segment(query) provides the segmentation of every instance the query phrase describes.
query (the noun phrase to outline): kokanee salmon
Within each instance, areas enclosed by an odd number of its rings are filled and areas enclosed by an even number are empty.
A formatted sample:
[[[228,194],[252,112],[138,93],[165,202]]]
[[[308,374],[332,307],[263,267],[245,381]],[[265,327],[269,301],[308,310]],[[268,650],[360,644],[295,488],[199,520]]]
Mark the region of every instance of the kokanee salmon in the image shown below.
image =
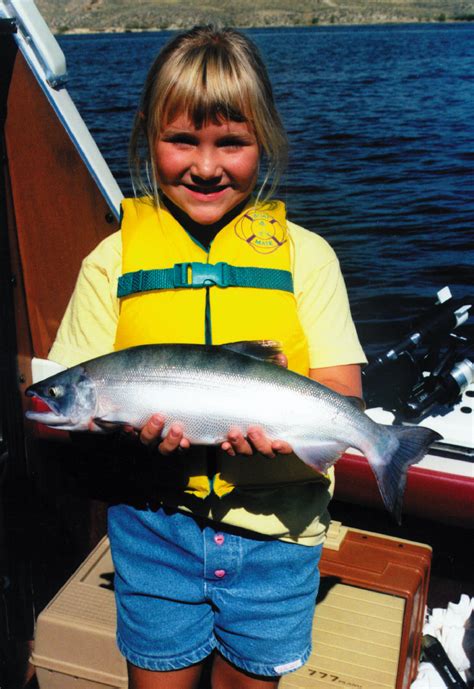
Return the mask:
[[[249,426],[260,425],[270,438],[287,440],[300,460],[324,474],[348,447],[357,448],[366,456],[375,475],[386,507],[399,522],[408,467],[421,459],[432,442],[440,437],[435,431],[422,427],[387,426],[375,423],[345,397],[310,379],[268,362],[277,356],[279,350],[264,343],[237,343],[232,345],[214,346],[180,344],[144,345],[115,352],[75,366],[29,387],[25,394],[42,399],[50,409],[45,412],[27,412],[27,418],[56,428],[72,431],[99,431],[126,424],[141,429],[153,413],[159,412],[166,418],[164,434],[173,423],[179,423],[191,444],[219,444],[225,440],[230,429],[238,427],[244,434]]]

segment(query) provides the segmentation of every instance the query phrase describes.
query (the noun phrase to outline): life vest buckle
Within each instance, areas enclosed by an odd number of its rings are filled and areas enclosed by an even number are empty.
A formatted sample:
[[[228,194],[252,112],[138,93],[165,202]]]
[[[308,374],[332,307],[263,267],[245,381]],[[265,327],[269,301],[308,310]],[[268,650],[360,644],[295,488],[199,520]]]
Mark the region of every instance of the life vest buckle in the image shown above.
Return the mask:
[[[223,262],[215,264],[211,264],[195,262],[188,262],[184,263],[178,263],[173,266],[173,282],[175,288],[196,288],[212,286],[227,287],[229,286],[228,264]]]

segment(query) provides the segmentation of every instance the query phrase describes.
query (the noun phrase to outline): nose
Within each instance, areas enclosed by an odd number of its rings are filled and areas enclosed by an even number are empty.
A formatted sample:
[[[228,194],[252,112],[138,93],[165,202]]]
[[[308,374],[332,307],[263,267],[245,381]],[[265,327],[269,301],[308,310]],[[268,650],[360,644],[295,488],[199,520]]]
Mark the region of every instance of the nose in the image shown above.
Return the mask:
[[[223,173],[223,168],[220,162],[219,152],[215,148],[197,147],[192,165],[190,171],[193,177],[202,181],[211,182],[220,179]]]

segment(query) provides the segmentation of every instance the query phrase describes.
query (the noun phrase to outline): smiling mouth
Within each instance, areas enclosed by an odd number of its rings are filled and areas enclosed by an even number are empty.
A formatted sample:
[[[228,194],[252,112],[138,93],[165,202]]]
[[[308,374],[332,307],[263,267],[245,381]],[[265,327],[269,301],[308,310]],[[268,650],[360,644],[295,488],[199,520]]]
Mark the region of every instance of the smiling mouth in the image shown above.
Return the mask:
[[[211,186],[209,187],[193,185],[185,184],[185,188],[194,193],[205,195],[219,194],[229,188],[229,185],[225,185]]]

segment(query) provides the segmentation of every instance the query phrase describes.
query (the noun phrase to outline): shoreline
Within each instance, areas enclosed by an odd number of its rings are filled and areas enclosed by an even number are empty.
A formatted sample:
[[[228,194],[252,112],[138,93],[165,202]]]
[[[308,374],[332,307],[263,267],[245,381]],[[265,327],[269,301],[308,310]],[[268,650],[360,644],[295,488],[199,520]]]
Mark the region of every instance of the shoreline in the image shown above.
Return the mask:
[[[425,19],[407,18],[402,20],[396,19],[334,22],[324,21],[309,24],[297,23],[270,23],[246,25],[233,24],[229,23],[224,25],[243,30],[250,29],[265,29],[320,28],[368,26],[375,26],[432,25],[474,24],[474,19]],[[134,27],[123,27],[115,26],[99,28],[78,27],[65,29],[50,27],[55,36],[76,35],[113,34],[140,33],[157,33],[167,31],[180,31],[186,28],[179,24],[173,24],[168,26]]]

